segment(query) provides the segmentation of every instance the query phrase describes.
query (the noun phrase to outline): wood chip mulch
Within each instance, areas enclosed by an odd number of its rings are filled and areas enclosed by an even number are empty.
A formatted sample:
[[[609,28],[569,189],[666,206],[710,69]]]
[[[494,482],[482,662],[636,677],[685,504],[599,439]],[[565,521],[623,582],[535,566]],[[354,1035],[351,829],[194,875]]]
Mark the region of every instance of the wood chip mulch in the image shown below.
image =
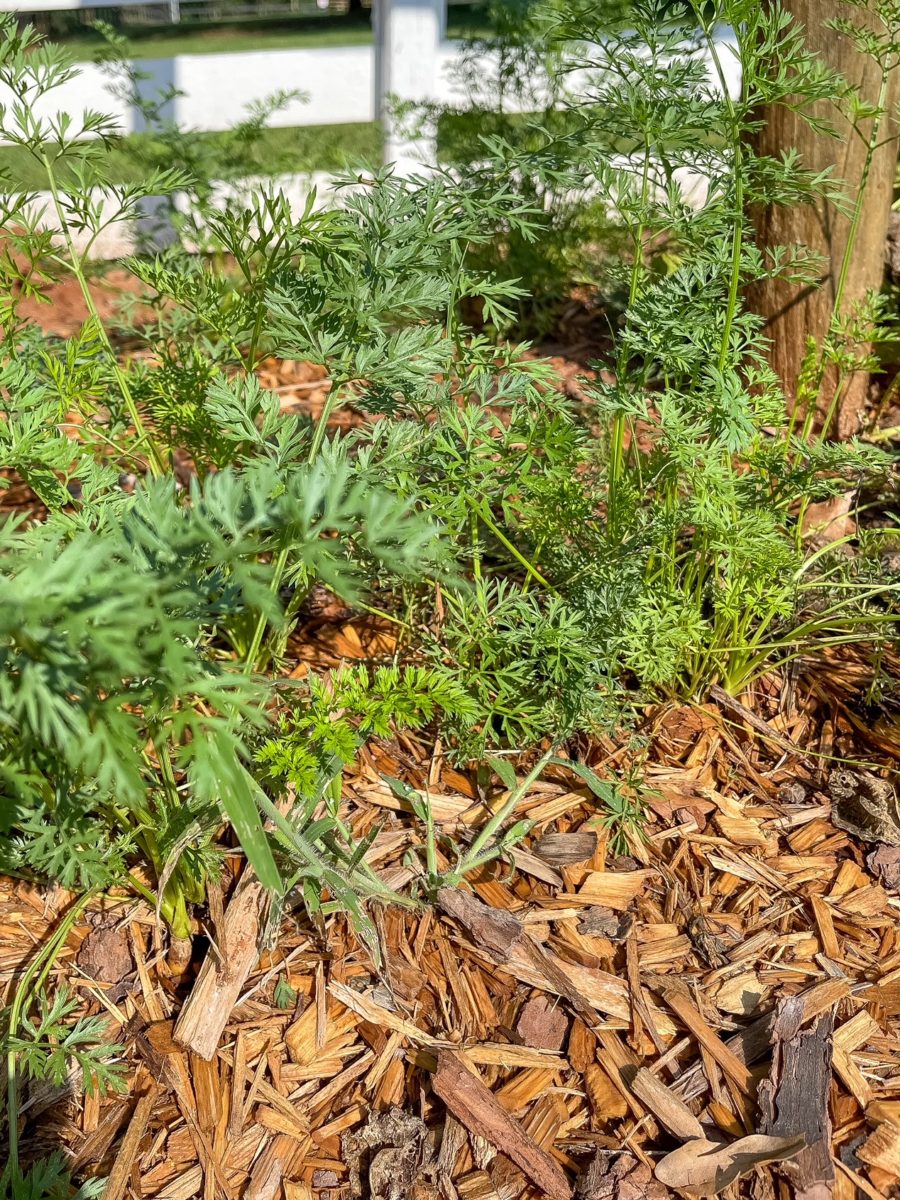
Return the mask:
[[[703,706],[659,706],[626,738],[576,748],[600,774],[614,776],[641,762],[649,788],[646,831],[616,855],[596,802],[574,773],[552,768],[525,795],[516,815],[537,823],[513,859],[413,909],[378,909],[380,967],[339,915],[312,924],[300,910],[285,917],[275,945],[251,961],[224,1014],[224,1032],[205,1057],[176,1040],[176,1019],[194,985],[206,938],[223,961],[205,968],[219,990],[231,988],[230,955],[241,951],[227,924],[240,905],[241,858],[228,860],[221,903],[198,915],[195,962],[169,951],[154,912],[126,897],[93,907],[67,941],[55,971],[93,1012],[108,1015],[109,1040],[124,1042],[131,1083],[127,1095],[85,1098],[79,1088],[36,1086],[25,1095],[22,1130],[25,1159],[62,1148],[78,1176],[108,1175],[104,1200],[324,1200],[428,1198],[451,1200],[654,1200],[681,1192],[773,1199],[900,1195],[900,829],[892,772],[900,749],[900,725],[865,704],[866,669],[845,654],[760,686],[737,702],[717,693]],[[415,888],[423,831],[382,777],[396,775],[429,794],[440,831],[461,842],[505,796],[447,763],[438,746],[405,737],[369,745],[345,780],[344,815],[359,834],[380,826],[368,859],[397,889]],[[70,895],[0,879],[0,987],[8,989],[72,900]],[[334,656],[363,657],[370,634],[353,622],[329,627]]]

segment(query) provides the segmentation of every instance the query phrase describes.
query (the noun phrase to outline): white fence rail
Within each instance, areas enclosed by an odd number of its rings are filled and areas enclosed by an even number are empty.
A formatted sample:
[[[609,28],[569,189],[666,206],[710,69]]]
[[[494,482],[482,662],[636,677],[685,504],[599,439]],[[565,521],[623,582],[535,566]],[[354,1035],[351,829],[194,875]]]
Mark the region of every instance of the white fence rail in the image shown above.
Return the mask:
[[[282,89],[300,91],[304,98],[291,102],[272,116],[270,124],[283,127],[327,125],[375,121],[381,107],[372,48],[366,45],[311,49],[303,48],[174,56],[169,58],[137,60],[135,66],[149,77],[139,84],[141,92],[148,98],[157,97],[165,88],[174,87],[179,92],[167,106],[166,115],[181,126],[203,131],[225,131],[246,116],[249,107]],[[101,111],[113,117],[122,133],[140,132],[144,127],[141,112],[110,92],[110,77],[100,65],[86,62],[77,75],[35,105],[38,115],[49,116],[61,111],[69,113],[75,122],[83,110]],[[452,81],[452,64],[460,52],[457,43],[441,43],[433,59],[431,86],[415,98],[442,101],[460,100]],[[0,103],[10,99],[0,91]]]
[[[167,115],[179,123],[200,131],[226,130],[245,116],[250,106],[281,90],[298,90],[306,99],[291,103],[273,117],[272,124],[284,126],[337,124],[370,121],[386,116],[385,97],[390,94],[411,102],[452,100],[451,65],[459,52],[458,44],[444,40],[446,0],[375,0],[373,12],[374,45],[180,55],[135,61],[138,69],[149,77],[139,86],[151,98],[173,86],[180,94],[173,98]],[[115,117],[123,134],[142,130],[141,114],[110,93],[108,74],[97,64],[85,63],[75,78],[49,95],[37,108],[42,116],[64,110],[75,119],[82,110],[102,111]],[[60,0],[41,0],[50,9],[59,7]],[[12,98],[0,86],[0,104]],[[35,0],[24,0],[21,7],[27,10]]]
[[[127,8],[142,8],[151,10],[154,24],[166,21],[177,23],[179,19],[194,16],[197,8],[201,6],[199,0],[186,0],[183,4],[178,0],[132,0],[105,0],[101,3],[96,0],[24,0],[20,3],[7,1],[0,7],[0,11],[11,11],[29,14],[34,13]],[[226,11],[219,10],[218,15],[227,21],[249,16],[253,18],[274,15],[290,17],[297,14],[289,0],[281,4],[268,4],[262,7],[258,4],[247,4],[243,11],[238,7],[230,4]],[[347,3],[341,4],[331,0],[327,7],[332,15],[346,13]],[[306,8],[314,11],[321,7],[312,0],[306,0]],[[215,8],[214,0],[203,5],[207,10]]]
[[[225,53],[189,54],[137,60],[135,66],[148,77],[138,85],[145,96],[152,99],[172,87],[179,93],[170,101],[166,115],[183,127],[209,132],[228,129],[245,116],[251,106],[282,90],[302,92],[304,99],[291,102],[272,117],[271,124],[284,127],[330,125],[372,121],[387,116],[386,96],[394,96],[404,101],[450,103],[464,100],[454,76],[454,63],[459,60],[460,44],[444,39],[445,0],[376,0],[374,9],[375,45],[274,49]],[[110,92],[110,75],[98,64],[84,63],[75,77],[35,105],[39,116],[67,112],[76,121],[83,110],[101,111],[113,117],[124,135],[144,129],[141,111]],[[410,147],[388,126],[387,160],[403,166],[431,158],[434,147],[422,142]],[[723,65],[736,83],[738,74],[733,55],[725,54]],[[489,55],[480,73],[486,81],[495,71]],[[13,97],[0,85],[0,103],[8,103]]]
[[[28,13],[66,11],[99,7],[95,0],[27,0],[21,4],[7,3],[2,6],[2,10]],[[104,4],[103,7],[113,7],[117,8],[134,7],[146,4],[148,0],[115,0],[114,4]]]
[[[167,89],[175,90],[166,115],[182,127],[211,132],[232,128],[254,105],[281,89],[302,91],[303,99],[289,103],[272,117],[271,124],[282,127],[335,125],[384,119],[387,132],[385,158],[403,174],[435,160],[435,144],[427,134],[411,143],[390,123],[385,98],[390,95],[406,101],[458,104],[466,100],[453,68],[460,56],[460,44],[442,39],[446,0],[375,0],[375,46],[307,48],[173,56],[169,58],[140,60],[135,64],[148,78],[139,85],[146,96],[154,98]],[[75,122],[85,109],[109,113],[123,134],[141,132],[145,126],[140,110],[110,91],[110,76],[97,64],[85,64],[77,74],[38,105],[39,116],[68,112]],[[133,249],[135,232],[120,225],[108,229],[93,250],[100,257],[117,255]],[[308,192],[311,178],[297,176],[283,182],[292,201],[299,204]],[[730,90],[740,88],[739,68],[732,53],[722,55]],[[495,73],[496,64],[488,54],[478,72],[485,82]],[[320,192],[327,191],[327,177],[315,177]],[[0,86],[0,104],[8,100]]]

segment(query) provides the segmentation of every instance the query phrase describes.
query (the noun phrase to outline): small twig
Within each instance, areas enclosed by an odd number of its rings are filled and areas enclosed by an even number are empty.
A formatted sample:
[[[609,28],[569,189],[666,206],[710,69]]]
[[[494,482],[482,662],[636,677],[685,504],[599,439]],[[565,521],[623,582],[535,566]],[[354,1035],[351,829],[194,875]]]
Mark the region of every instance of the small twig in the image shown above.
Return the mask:
[[[278,394],[287,394],[298,391],[311,391],[321,387],[331,387],[332,380],[329,377],[324,379],[280,385],[271,390]]]
[[[758,716],[718,685],[712,684],[709,689],[709,695],[717,703],[751,727],[758,734],[790,754],[807,757],[806,751],[790,739],[778,734],[765,720]]]

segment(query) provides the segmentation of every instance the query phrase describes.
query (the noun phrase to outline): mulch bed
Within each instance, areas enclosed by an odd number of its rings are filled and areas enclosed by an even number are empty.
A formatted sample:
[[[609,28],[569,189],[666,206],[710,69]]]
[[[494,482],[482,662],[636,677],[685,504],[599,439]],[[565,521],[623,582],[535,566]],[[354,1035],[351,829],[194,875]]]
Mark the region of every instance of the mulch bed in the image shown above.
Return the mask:
[[[866,666],[848,655],[833,656],[735,701],[647,709],[639,734],[579,749],[600,774],[622,772],[640,755],[652,789],[645,838],[631,838],[628,855],[613,855],[596,802],[573,773],[551,767],[523,798],[516,815],[537,823],[515,858],[412,910],[378,909],[380,966],[339,915],[311,924],[301,910],[290,914],[243,984],[212,1058],[205,1059],[173,1039],[174,1025],[198,968],[170,954],[153,911],[130,898],[104,901],[72,931],[55,970],[91,1012],[109,1014],[109,1038],[126,1044],[130,1093],[98,1099],[41,1086],[25,1099],[24,1154],[63,1147],[80,1173],[109,1175],[106,1200],[242,1197],[246,1200],[375,1198],[660,1197],[686,1185],[700,1193],[723,1183],[733,1196],[890,1196],[900,1189],[900,827],[890,775],[900,750],[898,725],[863,708]],[[397,889],[415,886],[423,830],[382,778],[396,775],[429,794],[441,832],[461,842],[506,795],[449,766],[438,745],[408,735],[394,743],[372,742],[345,778],[343,816],[359,834],[380,826],[368,860]],[[8,986],[69,905],[71,896],[4,879],[0,883],[0,985]],[[384,633],[353,619],[316,628],[317,658],[366,657]],[[221,906],[198,919],[198,932],[229,962]],[[784,1162],[754,1167],[755,1133],[792,1153]],[[244,867],[234,855],[222,883],[225,912]],[[727,1183],[736,1163],[747,1174]]]

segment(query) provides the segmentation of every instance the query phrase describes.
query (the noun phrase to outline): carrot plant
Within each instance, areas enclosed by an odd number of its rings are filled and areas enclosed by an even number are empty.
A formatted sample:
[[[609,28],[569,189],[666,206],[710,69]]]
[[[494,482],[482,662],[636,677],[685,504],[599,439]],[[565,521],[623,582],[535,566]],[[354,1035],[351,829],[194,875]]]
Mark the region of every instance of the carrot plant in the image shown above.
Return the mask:
[[[39,515],[7,517],[0,529],[0,842],[4,869],[88,890],[124,885],[157,903],[175,935],[183,937],[226,848],[237,844],[276,897],[349,910],[365,933],[367,902],[397,900],[371,868],[341,805],[341,776],[367,737],[431,727],[457,759],[491,762],[510,798],[463,849],[443,844],[422,800],[429,885],[438,882],[438,848],[450,854],[452,879],[497,859],[528,826],[508,823],[520,795],[572,734],[612,728],[635,703],[663,693],[699,698],[713,682],[734,691],[820,645],[893,637],[897,590],[882,563],[883,531],[812,551],[801,534],[806,505],[878,481],[889,460],[857,444],[835,445],[789,422],[779,385],[763,364],[763,330],[742,303],[746,284],[772,271],[812,269],[798,247],[762,261],[745,214],[755,202],[805,203],[840,181],[811,176],[789,150],[779,160],[757,158],[747,144],[761,103],[846,102],[849,90],[804,49],[801,34],[778,6],[735,0],[675,4],[636,0],[624,17],[579,0],[537,14],[548,62],[565,75],[558,116],[514,146],[496,130],[460,178],[449,170],[401,181],[388,171],[346,180],[340,205],[294,212],[275,190],[219,209],[205,190],[202,254],[175,245],[120,262],[134,277],[139,304],[122,320],[101,317],[91,250],[112,220],[137,221],[151,199],[195,184],[169,165],[124,188],[104,178],[104,153],[117,135],[103,116],[52,115],[53,93],[74,71],[61,52],[7,20],[0,36],[0,82],[12,98],[0,112],[0,135],[36,157],[50,192],[30,197],[3,183],[0,469],[30,486]],[[577,402],[566,395],[551,365],[508,336],[528,286],[488,269],[490,255],[547,233],[545,203],[579,187],[615,226],[624,254],[609,263],[621,301],[604,362]],[[398,639],[393,660],[299,683],[290,677],[290,638],[311,589],[321,584],[391,622]],[[259,378],[268,357],[301,358],[322,367],[328,394],[316,417],[287,412]],[[70,338],[44,336],[24,318],[23,299],[40,300],[58,276],[75,280],[88,317]],[[621,787],[583,774],[622,845],[640,824],[640,782]],[[521,780],[497,753],[539,752]],[[13,1074],[22,1052],[20,1022],[6,1034]],[[331,418],[351,409],[356,426],[336,433]],[[703,203],[687,203],[686,186],[703,191]]]
[[[524,152],[492,136],[462,182],[444,171],[410,183],[385,174],[348,182],[341,207],[293,213],[277,192],[204,215],[214,253],[189,255],[180,246],[129,260],[145,316],[129,324],[127,353],[113,322],[99,318],[89,250],[112,219],[136,219],[145,200],[182,182],[171,168],[127,189],[103,182],[103,149],[116,135],[102,116],[48,116],[53,92],[74,70],[58,50],[7,24],[0,59],[1,80],[16,99],[0,115],[0,131],[45,164],[50,199],[7,192],[3,268],[11,290],[4,315],[2,465],[30,485],[47,512],[42,522],[8,521],[2,535],[5,864],[83,886],[110,885],[139,854],[166,883],[162,909],[181,935],[216,863],[220,822],[229,820],[261,878],[277,887],[281,855],[334,895],[337,878],[320,874],[334,849],[305,841],[302,827],[365,727],[382,729],[390,713],[374,675],[368,700],[358,678],[340,753],[325,768],[299,698],[277,683],[294,621],[315,583],[397,614],[396,718],[436,722],[463,759],[615,723],[634,684],[695,695],[713,680],[733,689],[816,644],[879,637],[895,615],[892,587],[864,557],[805,551],[797,517],[804,504],[851,488],[885,464],[872,450],[832,444],[789,427],[780,390],[762,363],[759,323],[741,304],[746,283],[768,271],[805,269],[796,247],[763,263],[750,237],[746,207],[767,200],[803,203],[839,182],[810,176],[794,156],[758,160],[746,143],[760,104],[846,98],[847,88],[810,55],[783,11],[738,0],[682,6],[640,0],[623,18],[575,4],[540,17],[552,60],[579,82],[559,92],[566,123]],[[573,156],[630,248],[619,265],[627,301],[607,360],[585,406],[564,397],[548,364],[463,322],[474,306],[491,330],[507,328],[524,289],[481,269],[477,249],[500,236],[532,237],[542,221],[533,195],[519,192],[511,160],[565,184]],[[260,361],[273,353],[323,366],[330,385],[318,419],[287,414],[256,377]],[[43,338],[21,319],[20,302],[67,273],[80,287],[89,318],[76,336]],[[271,813],[284,787],[312,777],[325,771],[288,823]],[[347,405],[368,420],[342,436],[330,432],[330,416]],[[189,455],[193,482],[182,488],[171,476],[177,455]],[[706,191],[702,205],[684,202],[685,181]],[[649,252],[662,242],[670,248],[664,270]],[[728,85],[730,58],[740,65],[740,88]],[[351,895],[365,890],[357,861]]]
[[[530,579],[578,618],[610,677],[693,696],[714,680],[737,692],[760,675],[819,646],[891,637],[896,615],[896,588],[883,557],[894,528],[865,530],[848,556],[845,542],[812,547],[804,539],[804,517],[811,503],[879,484],[890,460],[855,442],[835,445],[807,419],[827,365],[837,362],[845,376],[857,366],[854,345],[890,336],[884,302],[873,296],[853,315],[838,309],[826,345],[813,348],[799,417],[788,417],[779,383],[764,363],[765,332],[743,301],[748,283],[786,271],[817,287],[817,265],[803,247],[782,247],[765,260],[754,243],[748,214],[755,204],[812,204],[823,193],[858,210],[866,182],[811,174],[788,146],[778,159],[756,155],[750,141],[763,105],[787,104],[821,125],[823,102],[849,109],[872,150],[885,135],[886,112],[863,105],[852,88],[805,49],[801,30],[779,6],[732,0],[674,3],[639,0],[618,17],[605,5],[541,3],[529,6],[531,24],[567,78],[551,122],[532,121],[516,164],[527,195],[541,177],[586,212],[601,204],[614,219],[627,253],[606,265],[608,295],[622,298],[608,353],[596,363],[600,380],[589,384],[591,435],[583,435],[555,487],[543,470],[533,491],[517,491],[511,542],[538,569]],[[853,5],[834,29],[874,57],[884,78],[897,65],[897,5],[874,0],[878,21],[864,30],[853,25]],[[548,220],[541,230],[554,246],[554,227]]]

